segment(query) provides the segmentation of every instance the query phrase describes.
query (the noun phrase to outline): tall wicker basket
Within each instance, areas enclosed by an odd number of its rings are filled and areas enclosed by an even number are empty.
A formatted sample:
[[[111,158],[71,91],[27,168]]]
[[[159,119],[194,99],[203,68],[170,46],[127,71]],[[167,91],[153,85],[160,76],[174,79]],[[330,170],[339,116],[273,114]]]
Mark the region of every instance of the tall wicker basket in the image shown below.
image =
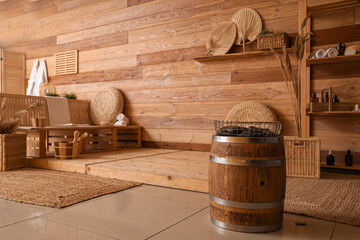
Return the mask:
[[[1,134],[0,137],[0,169],[1,171],[5,171],[23,167],[27,166],[26,165],[26,134]]]
[[[321,140],[317,138],[312,137],[306,138],[301,138],[293,136],[285,136],[284,139],[285,150],[286,160],[286,172],[287,176],[293,177],[316,178],[320,178],[320,162],[321,154],[320,152]]]

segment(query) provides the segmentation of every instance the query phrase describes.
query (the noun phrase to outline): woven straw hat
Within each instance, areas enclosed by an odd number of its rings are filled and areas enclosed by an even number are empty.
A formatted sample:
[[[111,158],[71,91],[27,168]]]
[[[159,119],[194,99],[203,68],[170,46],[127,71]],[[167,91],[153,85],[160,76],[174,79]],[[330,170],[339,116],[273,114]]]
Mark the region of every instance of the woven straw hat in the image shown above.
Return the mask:
[[[90,116],[93,122],[98,125],[104,125],[113,124],[116,120],[117,115],[123,112],[124,106],[124,99],[119,89],[111,87],[112,88],[107,88],[97,92],[91,102],[90,109]]]
[[[209,54],[209,52],[211,52],[213,56],[226,54],[229,51],[233,44],[235,40],[236,36],[236,27],[234,23],[227,21],[219,24],[215,27],[214,27],[209,36],[207,40],[206,46]]]
[[[262,31],[262,22],[261,18],[257,12],[253,9],[249,8],[243,8],[239,10],[232,16],[231,21],[235,23],[237,27],[237,35],[234,44],[239,45],[244,41],[242,40],[250,40],[246,44],[251,42],[255,40],[256,39],[258,34]]]
[[[274,112],[267,105],[257,101],[245,101],[238,104],[231,109],[228,114],[225,120],[227,121],[238,122],[272,122],[277,121],[277,118]]]

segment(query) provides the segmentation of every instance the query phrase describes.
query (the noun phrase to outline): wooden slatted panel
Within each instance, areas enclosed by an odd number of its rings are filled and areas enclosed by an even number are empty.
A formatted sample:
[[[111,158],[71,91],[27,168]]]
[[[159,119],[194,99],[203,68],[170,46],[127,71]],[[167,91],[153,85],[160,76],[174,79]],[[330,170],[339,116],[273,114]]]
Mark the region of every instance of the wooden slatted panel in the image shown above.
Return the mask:
[[[25,53],[14,52],[2,48],[1,53],[2,51],[1,57],[2,61],[1,80],[1,93],[21,94],[25,94],[26,85],[25,76]]]
[[[68,102],[70,114],[71,122],[75,124],[92,124],[92,122],[90,116],[90,101],[84,100],[75,100],[69,99]]]
[[[55,75],[60,75],[73,74],[78,72],[78,52],[79,51],[75,50],[73,51],[69,51],[65,52],[57,53],[54,54],[55,62]]]

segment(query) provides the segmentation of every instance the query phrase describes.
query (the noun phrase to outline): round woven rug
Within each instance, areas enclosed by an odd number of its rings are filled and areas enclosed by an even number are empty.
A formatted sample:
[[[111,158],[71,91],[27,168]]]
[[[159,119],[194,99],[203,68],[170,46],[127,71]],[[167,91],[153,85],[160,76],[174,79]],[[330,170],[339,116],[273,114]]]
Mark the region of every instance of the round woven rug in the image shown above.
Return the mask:
[[[285,212],[306,215],[312,217],[343,223],[351,225],[360,226],[360,176],[327,173],[323,173],[320,179],[292,178],[287,178],[285,208]]]

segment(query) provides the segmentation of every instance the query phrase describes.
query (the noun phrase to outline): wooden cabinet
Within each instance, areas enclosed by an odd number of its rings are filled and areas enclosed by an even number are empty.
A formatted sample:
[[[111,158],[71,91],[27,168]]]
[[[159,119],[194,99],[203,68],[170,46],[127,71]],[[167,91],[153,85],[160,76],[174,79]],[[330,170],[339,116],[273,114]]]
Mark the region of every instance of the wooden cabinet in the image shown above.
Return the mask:
[[[25,53],[11,51],[4,49],[0,49],[0,57],[1,61],[0,72],[0,93],[21,94],[25,94],[26,90],[25,67]]]

